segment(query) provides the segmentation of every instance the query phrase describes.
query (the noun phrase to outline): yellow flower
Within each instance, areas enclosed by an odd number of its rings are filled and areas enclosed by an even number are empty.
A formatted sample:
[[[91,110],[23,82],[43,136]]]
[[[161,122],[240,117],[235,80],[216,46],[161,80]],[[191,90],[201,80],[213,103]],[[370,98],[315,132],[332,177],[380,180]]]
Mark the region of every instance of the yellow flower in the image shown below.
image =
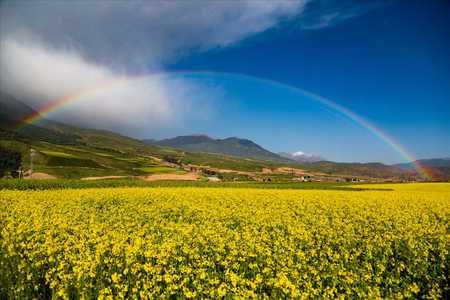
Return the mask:
[[[111,275],[111,279],[113,283],[118,283],[120,279],[120,275],[116,273],[114,273]]]
[[[338,190],[170,187],[166,188],[107,188],[28,191],[0,190],[0,267],[1,281],[0,294],[12,299],[45,298],[50,294],[57,298],[67,299],[74,294],[85,300],[94,297],[101,299],[151,299],[176,297],[197,298],[352,298],[413,298],[419,296],[426,298],[444,298],[442,288],[446,283],[445,270],[450,268],[448,260],[450,241],[448,234],[450,210],[450,183],[428,183],[421,184],[367,185],[385,189],[364,191]]]

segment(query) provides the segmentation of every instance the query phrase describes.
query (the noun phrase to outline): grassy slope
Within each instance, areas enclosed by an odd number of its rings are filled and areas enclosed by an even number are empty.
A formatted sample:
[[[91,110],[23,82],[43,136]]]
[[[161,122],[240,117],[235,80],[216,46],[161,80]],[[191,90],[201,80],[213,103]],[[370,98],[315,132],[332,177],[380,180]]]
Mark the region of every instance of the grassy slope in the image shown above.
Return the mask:
[[[76,178],[92,176],[125,175],[143,175],[147,174],[146,170],[141,168],[154,166],[154,159],[139,154],[134,151],[130,152],[124,151],[125,147],[120,144],[116,144],[115,147],[104,147],[100,151],[96,145],[59,145],[45,142],[28,140],[1,140],[0,144],[9,148],[17,149],[23,153],[23,164],[26,170],[29,166],[30,160],[29,152],[31,147],[37,151],[34,160],[35,167],[34,168],[36,172],[44,172],[64,178]]]

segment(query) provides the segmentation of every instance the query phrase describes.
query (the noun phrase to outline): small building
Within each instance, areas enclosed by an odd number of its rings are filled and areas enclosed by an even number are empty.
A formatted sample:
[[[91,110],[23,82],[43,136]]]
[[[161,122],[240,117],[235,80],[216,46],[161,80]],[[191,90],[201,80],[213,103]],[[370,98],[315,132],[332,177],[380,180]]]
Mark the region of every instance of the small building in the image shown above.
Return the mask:
[[[313,179],[313,177],[309,175],[303,175],[305,176],[301,176],[300,179],[299,177],[300,181],[305,182],[311,182]]]
[[[360,182],[360,179],[356,177],[353,177],[349,178],[345,178],[346,183],[347,182],[351,182],[353,183],[357,182]]]

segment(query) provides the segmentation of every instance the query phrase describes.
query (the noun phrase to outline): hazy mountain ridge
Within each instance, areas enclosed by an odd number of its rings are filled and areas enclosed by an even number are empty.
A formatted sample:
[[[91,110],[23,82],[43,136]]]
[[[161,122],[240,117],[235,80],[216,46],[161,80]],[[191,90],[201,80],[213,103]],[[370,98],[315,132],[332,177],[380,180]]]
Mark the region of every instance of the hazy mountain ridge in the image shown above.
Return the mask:
[[[406,169],[413,169],[414,167],[414,163],[418,163],[423,166],[433,168],[450,168],[450,157],[446,157],[448,158],[441,158],[421,159],[417,160],[413,163],[405,163],[395,164],[394,166]]]
[[[450,157],[445,158],[418,159],[414,162],[397,164],[392,165],[399,168],[403,170],[415,170],[415,164],[417,164],[424,168],[428,174],[430,174],[435,178],[439,178],[442,180],[450,180]]]
[[[19,101],[12,96],[0,90],[0,119],[5,120],[3,119],[14,120],[21,120],[30,115],[36,111],[29,106]]]

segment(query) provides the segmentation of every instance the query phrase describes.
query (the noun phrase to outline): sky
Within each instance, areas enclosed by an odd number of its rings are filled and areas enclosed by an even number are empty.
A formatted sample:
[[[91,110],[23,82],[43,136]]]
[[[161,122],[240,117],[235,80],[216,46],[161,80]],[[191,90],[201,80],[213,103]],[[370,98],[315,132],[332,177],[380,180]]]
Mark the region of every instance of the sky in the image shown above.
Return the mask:
[[[0,88],[38,110],[62,97],[77,95],[71,103],[49,114],[48,118],[82,126],[112,130],[138,138],[164,138],[178,135],[203,133],[218,138],[234,136],[250,139],[274,152],[303,152],[320,156],[330,160],[395,163],[415,158],[450,157],[450,27],[450,6],[448,1],[357,1],[350,0],[261,1],[172,1],[168,2],[146,1],[4,1],[0,3]],[[401,145],[411,156],[400,153],[392,144]],[[389,138],[383,140],[368,125]],[[352,119],[346,111],[358,117]]]

